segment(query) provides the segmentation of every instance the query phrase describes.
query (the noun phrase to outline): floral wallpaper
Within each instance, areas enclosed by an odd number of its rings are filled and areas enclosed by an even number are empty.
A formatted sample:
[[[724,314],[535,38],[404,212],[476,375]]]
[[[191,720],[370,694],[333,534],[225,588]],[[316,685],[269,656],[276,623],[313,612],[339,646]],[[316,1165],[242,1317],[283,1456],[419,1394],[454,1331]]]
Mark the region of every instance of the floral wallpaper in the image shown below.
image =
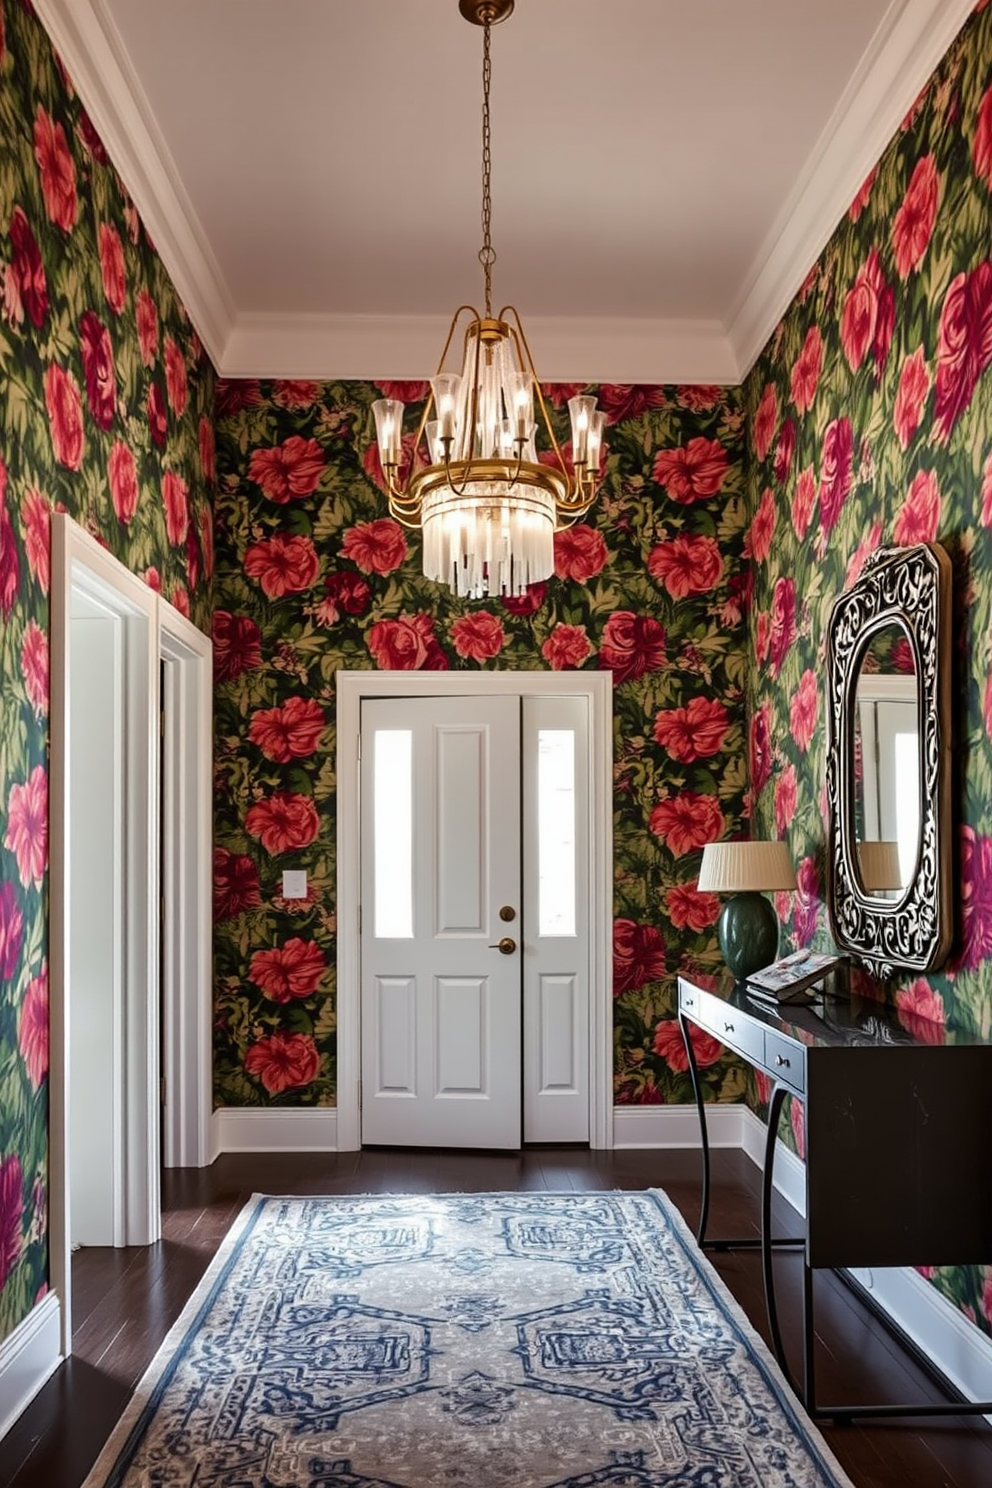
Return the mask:
[[[739,391],[709,387],[598,387],[608,420],[605,483],[587,521],[557,536],[555,575],[519,600],[461,601],[421,577],[419,537],[389,519],[373,439],[372,400],[384,394],[404,399],[411,439],[427,384],[276,382],[219,385],[216,604],[215,1095],[225,1105],[315,1105],[335,1102],[334,736],[336,672],[340,669],[611,669],[615,686],[615,978],[616,1099],[623,1104],[690,1099],[686,1059],[673,1013],[675,975],[684,963],[715,970],[718,900],[695,889],[701,845],[712,837],[741,832],[746,783],[744,696],[746,664],[742,550],[747,519],[743,495],[744,424]],[[705,1079],[713,1098],[742,1098],[745,1077],[725,1051],[706,1048]],[[308,870],[309,900],[287,902],[279,896],[285,867]],[[568,438],[566,402],[576,387],[548,387],[559,441]]]
[[[798,868],[799,892],[778,901],[787,944],[830,947],[825,888],[823,671],[825,626],[831,602],[878,545],[941,541],[953,560],[955,593],[956,753],[960,925],[955,952],[941,973],[910,980],[896,996],[901,1015],[936,1039],[951,1019],[988,1036],[992,1028],[992,374],[992,10],[983,2],[963,30],[865,183],[747,380],[749,527],[746,540],[754,581],[750,655],[749,771],[758,831],[788,839]],[[938,1271],[936,1284],[987,1332],[992,1332],[992,1256],[987,1267]],[[802,1151],[802,1107],[793,1103],[794,1141]]]
[[[208,630],[213,552],[210,488],[214,467],[213,372],[129,199],[30,6],[15,0],[0,0],[0,886],[0,1339],[20,1322],[46,1288],[48,1267],[48,758],[50,519],[53,508],[69,512],[134,571]]]

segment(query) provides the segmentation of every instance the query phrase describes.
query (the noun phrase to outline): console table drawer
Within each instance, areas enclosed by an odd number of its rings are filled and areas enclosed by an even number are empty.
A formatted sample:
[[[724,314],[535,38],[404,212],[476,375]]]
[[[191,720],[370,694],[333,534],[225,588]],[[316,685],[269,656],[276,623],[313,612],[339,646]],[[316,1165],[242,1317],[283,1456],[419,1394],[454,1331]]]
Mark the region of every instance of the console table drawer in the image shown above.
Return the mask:
[[[805,1050],[795,1042],[766,1029],[764,1033],[764,1066],[779,1081],[800,1093],[805,1091]]]
[[[700,998],[699,1011],[694,1015],[702,1026],[728,1047],[752,1062],[762,1064],[764,1053],[764,1032],[761,1026],[743,1013],[728,1006],[725,1001],[704,992]]]

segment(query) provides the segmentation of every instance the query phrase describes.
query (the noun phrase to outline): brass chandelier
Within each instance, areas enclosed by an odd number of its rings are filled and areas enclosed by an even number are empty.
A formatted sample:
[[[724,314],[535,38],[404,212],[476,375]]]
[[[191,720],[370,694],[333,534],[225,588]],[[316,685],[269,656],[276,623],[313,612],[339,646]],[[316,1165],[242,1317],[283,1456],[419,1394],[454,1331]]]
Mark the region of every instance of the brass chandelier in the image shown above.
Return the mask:
[[[518,596],[554,571],[554,531],[572,525],[590,510],[599,484],[604,415],[590,395],[569,399],[572,439],[570,463],[557,443],[518,311],[511,305],[492,315],[491,273],[496,256],[491,243],[490,136],[491,27],[511,15],[514,0],[459,0],[460,14],[483,29],[482,200],[483,245],[478,255],[484,271],[484,314],[465,304],[455,312],[409,456],[403,453],[403,402],[384,398],[373,403],[379,456],[386,482],[391,515],[406,527],[422,529],[424,576],[448,585],[461,597]],[[461,373],[445,371],[445,362],[465,318]],[[542,448],[538,453],[536,408],[543,429]]]

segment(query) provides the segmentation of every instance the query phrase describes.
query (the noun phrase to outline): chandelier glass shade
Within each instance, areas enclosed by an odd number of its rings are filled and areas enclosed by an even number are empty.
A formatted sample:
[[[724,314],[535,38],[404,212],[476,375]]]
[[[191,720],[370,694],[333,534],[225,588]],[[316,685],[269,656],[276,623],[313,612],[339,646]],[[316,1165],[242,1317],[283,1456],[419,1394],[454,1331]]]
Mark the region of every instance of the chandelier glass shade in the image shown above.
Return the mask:
[[[512,305],[492,314],[491,269],[496,256],[491,246],[489,103],[491,26],[511,13],[513,0],[461,0],[462,15],[483,27],[483,247],[479,255],[485,274],[485,313],[465,304],[455,312],[411,450],[404,449],[402,401],[382,398],[373,404],[379,457],[387,487],[391,515],[406,527],[422,529],[424,575],[449,586],[461,597],[518,596],[554,571],[554,532],[581,519],[591,507],[599,485],[604,416],[590,395],[570,399],[571,459],[558,445],[519,315]],[[461,371],[446,370],[449,354],[461,337]]]

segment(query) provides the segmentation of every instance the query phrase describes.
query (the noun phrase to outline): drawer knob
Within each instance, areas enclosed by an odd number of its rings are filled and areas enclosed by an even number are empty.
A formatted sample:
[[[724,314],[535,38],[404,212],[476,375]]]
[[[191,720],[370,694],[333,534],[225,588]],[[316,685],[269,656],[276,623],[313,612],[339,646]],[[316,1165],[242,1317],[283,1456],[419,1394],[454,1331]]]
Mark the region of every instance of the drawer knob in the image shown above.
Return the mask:
[[[725,1032],[730,1033],[734,1033],[734,1024],[727,1021],[724,1025]]]
[[[790,1067],[790,1059],[780,1054],[775,1056],[775,1063],[777,1067]]]

